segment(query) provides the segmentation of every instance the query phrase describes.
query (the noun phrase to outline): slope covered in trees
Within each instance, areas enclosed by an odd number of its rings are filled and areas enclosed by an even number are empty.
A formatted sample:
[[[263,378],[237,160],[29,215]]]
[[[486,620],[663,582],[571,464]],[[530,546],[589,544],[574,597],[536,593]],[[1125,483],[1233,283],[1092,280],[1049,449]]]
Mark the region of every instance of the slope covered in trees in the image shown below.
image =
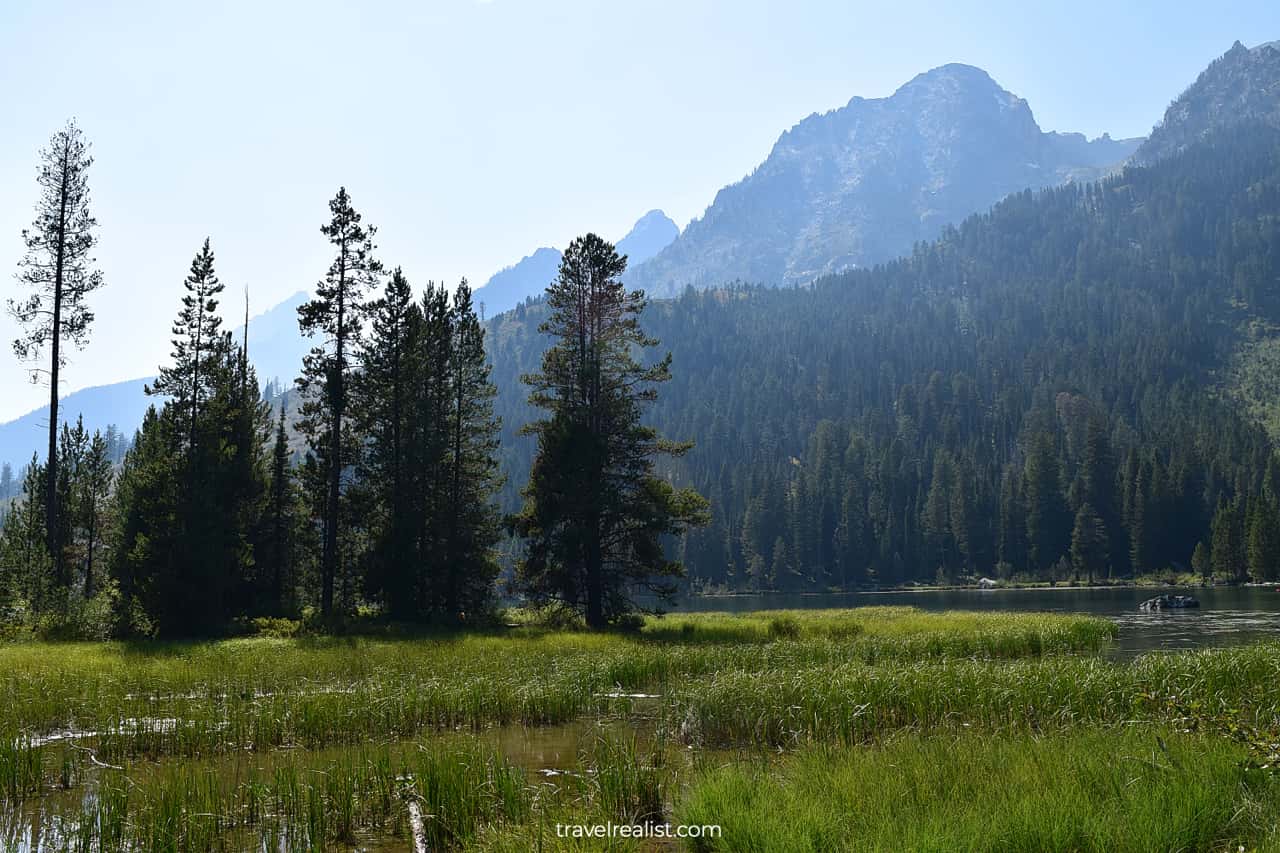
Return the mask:
[[[1265,432],[1225,392],[1223,381],[1249,322],[1280,320],[1280,133],[1263,125],[1238,125],[1150,168],[1132,168],[1106,181],[1017,194],[899,261],[823,280],[806,289],[734,288],[695,292],[649,306],[645,328],[672,348],[675,376],[652,410],[652,424],[668,435],[697,438],[697,446],[667,473],[711,498],[714,522],[684,537],[681,553],[697,584],[776,588],[808,588],[933,579],[965,572],[1062,578],[1077,571],[1104,577],[1189,564],[1200,542],[1223,574],[1270,576],[1278,562],[1267,558],[1280,500],[1280,474]],[[534,330],[545,307],[535,304],[493,321],[490,337],[504,423],[518,425],[531,419],[514,377],[534,366],[545,345]],[[531,451],[529,440],[507,433],[503,451],[513,482],[523,482]]]

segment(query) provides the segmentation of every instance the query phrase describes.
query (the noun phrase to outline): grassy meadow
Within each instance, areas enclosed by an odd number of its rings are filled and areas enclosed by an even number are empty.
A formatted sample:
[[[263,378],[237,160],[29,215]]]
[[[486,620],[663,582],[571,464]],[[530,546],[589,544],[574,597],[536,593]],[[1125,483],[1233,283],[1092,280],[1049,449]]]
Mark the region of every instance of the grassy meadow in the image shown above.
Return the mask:
[[[886,608],[651,617],[633,632],[599,633],[544,627],[527,618],[501,628],[438,636],[252,638],[188,644],[13,644],[0,647],[0,847],[6,850],[682,850],[1206,850],[1275,849],[1280,783],[1271,770],[1280,750],[1280,648],[1267,645],[1111,660],[1105,653],[1117,629],[1106,619],[1038,614],[932,613]],[[721,836],[682,841],[574,840],[556,835],[556,824],[719,824]]]

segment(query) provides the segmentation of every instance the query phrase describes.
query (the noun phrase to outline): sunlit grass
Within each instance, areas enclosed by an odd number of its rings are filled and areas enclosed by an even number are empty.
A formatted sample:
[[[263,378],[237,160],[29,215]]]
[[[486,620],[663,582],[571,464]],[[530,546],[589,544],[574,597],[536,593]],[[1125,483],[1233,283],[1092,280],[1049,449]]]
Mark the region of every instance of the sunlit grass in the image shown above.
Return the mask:
[[[625,692],[670,692],[686,684],[727,672],[759,672],[971,657],[1007,659],[1100,649],[1115,633],[1112,623],[1083,617],[1035,615],[926,614],[907,608],[867,608],[847,611],[786,612],[733,616],[705,614],[649,620],[639,632],[603,634],[522,627],[500,633],[397,640],[365,638],[248,639],[186,644],[23,644],[0,647],[0,732],[13,732],[13,740],[68,730],[94,734],[103,760],[162,755],[203,756],[230,749],[309,748],[411,737],[423,731],[508,724],[547,725],[614,708],[629,708]],[[0,755],[0,773],[10,764]]]
[[[1241,648],[1147,656],[1128,663],[1073,656],[1007,661],[948,659],[899,662],[887,667],[854,662],[822,667],[802,666],[724,670],[677,688],[670,698],[670,711],[686,741],[702,745],[766,744],[790,746],[813,740],[846,743],[865,742],[896,731],[975,726],[991,729],[1038,730],[1134,720],[1168,721],[1194,707],[1198,717],[1226,714],[1243,724],[1267,726],[1280,718],[1280,646],[1266,644]]]
[[[1280,780],[1265,771],[1245,769],[1243,748],[1229,741],[1137,727],[1105,730],[1083,728],[1066,735],[899,735],[875,747],[812,746],[788,757],[738,761],[711,769],[694,782],[675,811],[682,823],[722,825],[722,839],[692,843],[690,849],[800,853],[836,851],[1075,851],[1224,850],[1274,848]]]

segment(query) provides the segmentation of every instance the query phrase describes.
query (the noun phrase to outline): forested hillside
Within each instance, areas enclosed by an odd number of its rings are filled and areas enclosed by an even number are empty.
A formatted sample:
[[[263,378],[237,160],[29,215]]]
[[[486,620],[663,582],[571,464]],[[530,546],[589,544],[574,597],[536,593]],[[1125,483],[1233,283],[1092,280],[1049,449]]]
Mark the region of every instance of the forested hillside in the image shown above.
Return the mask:
[[[643,324],[673,352],[673,378],[653,409],[653,421],[666,435],[698,443],[668,474],[709,497],[715,521],[680,543],[695,585],[796,589],[927,580],[964,573],[1061,577],[1074,573],[1125,574],[1193,564],[1200,570],[1267,576],[1280,564],[1280,477],[1267,436],[1227,386],[1247,326],[1280,319],[1280,132],[1261,125],[1238,125],[1150,168],[1132,168],[1106,181],[1017,194],[894,263],[825,279],[806,289],[717,288],[650,305]],[[530,417],[518,376],[534,367],[543,349],[535,328],[543,307],[534,303],[491,322],[490,333],[508,473],[507,509],[526,480],[532,444],[515,433]]]

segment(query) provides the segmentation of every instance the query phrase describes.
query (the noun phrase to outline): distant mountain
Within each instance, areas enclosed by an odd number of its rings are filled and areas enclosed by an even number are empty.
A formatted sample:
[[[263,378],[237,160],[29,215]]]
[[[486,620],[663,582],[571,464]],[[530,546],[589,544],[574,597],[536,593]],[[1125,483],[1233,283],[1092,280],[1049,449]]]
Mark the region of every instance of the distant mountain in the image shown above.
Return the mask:
[[[1258,122],[1280,128],[1280,41],[1267,43],[1248,50],[1237,40],[1230,50],[1204,70],[1192,85],[1169,106],[1162,121],[1134,155],[1135,164],[1148,164],[1181,151],[1217,129],[1243,122]]]
[[[303,355],[312,344],[298,333],[297,307],[309,298],[307,292],[299,292],[249,321],[249,352],[262,386],[274,380],[284,389],[290,388],[299,371]],[[129,439],[141,424],[147,407],[157,401],[144,395],[144,386],[156,377],[148,376],[107,385],[88,387],[62,398],[60,409],[61,419],[72,423],[81,415],[88,430],[103,430],[112,423]],[[16,468],[29,461],[34,451],[43,459],[47,444],[48,406],[44,406],[14,420],[0,425],[0,463],[9,462]]]
[[[983,70],[953,63],[919,75],[886,99],[854,98],[842,109],[808,117],[781,136],[766,160],[749,177],[720,191],[706,213],[649,262],[633,267],[628,281],[656,295],[676,293],[686,285],[707,286],[739,280],[769,284],[803,283],[828,272],[890,260],[972,213],[985,210],[1011,192],[1099,176],[1131,155],[1141,140],[1086,139],[1078,134],[1042,133],[1026,101],[1001,88]]]
[[[541,294],[557,274],[562,252],[555,248],[543,247],[515,264],[500,271],[474,293],[476,303],[483,303],[486,316],[493,316],[511,309],[529,297]],[[630,232],[616,243],[619,252],[627,255],[632,267],[649,259],[673,241],[679,234],[679,227],[661,210],[651,210],[635,223]]]
[[[301,336],[298,325],[297,308],[311,298],[306,291],[299,291],[262,314],[249,319],[249,354],[261,384],[274,380],[284,387],[290,387],[300,371],[303,356],[313,345],[312,341]]]
[[[83,416],[87,428],[102,430],[114,423],[124,435],[131,438],[133,433],[141,423],[142,417],[151,401],[142,390],[155,377],[144,377],[107,385],[90,387],[67,395],[61,401],[60,410],[64,420],[73,423],[78,416]],[[29,462],[34,451],[43,459],[47,448],[48,410],[47,405],[0,426],[0,462],[10,462],[15,470]]]
[[[473,298],[477,304],[483,304],[485,316],[492,316],[511,309],[530,296],[542,292],[550,281],[555,278],[562,254],[556,248],[542,247],[512,266],[507,267],[495,274],[482,286],[475,291]]]
[[[633,267],[650,259],[675,240],[679,234],[679,227],[663,211],[654,209],[650,211],[637,221],[629,233],[616,243],[617,250],[628,257],[628,265]]]

